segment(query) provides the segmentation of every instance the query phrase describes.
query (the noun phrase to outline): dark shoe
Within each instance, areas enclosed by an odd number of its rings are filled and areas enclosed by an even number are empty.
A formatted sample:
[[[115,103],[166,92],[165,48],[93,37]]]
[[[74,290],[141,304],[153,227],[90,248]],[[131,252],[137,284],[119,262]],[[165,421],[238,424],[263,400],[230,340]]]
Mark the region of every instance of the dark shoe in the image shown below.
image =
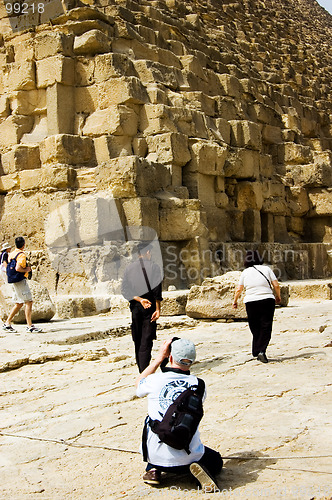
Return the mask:
[[[154,485],[158,485],[160,484],[161,472],[158,470],[154,468],[155,469],[151,469],[144,474],[143,477],[143,481],[148,484]]]
[[[12,326],[13,325],[8,325],[4,323],[3,326],[3,330],[6,331],[14,333],[18,333],[17,332]]]
[[[32,333],[38,333],[42,332],[42,329],[39,328],[34,326],[35,325],[31,325],[31,327],[26,326],[26,331]]]
[[[190,471],[192,474],[200,484],[202,489],[205,493],[219,492],[220,491],[217,484],[215,482],[212,477],[203,466],[196,462],[193,462],[190,466]]]
[[[261,361],[263,363],[268,363],[268,360],[265,353],[264,352],[260,352],[257,357],[257,360]]]

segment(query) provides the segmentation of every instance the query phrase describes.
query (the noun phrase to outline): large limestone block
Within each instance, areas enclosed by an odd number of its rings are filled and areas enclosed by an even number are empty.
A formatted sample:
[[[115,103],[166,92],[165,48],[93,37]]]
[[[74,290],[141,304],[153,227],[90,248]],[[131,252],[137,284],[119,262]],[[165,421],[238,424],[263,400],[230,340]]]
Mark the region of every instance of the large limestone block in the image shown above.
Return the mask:
[[[213,139],[216,139],[229,145],[230,145],[230,136],[231,126],[229,122],[223,118],[218,118],[214,119],[210,117],[207,117],[207,124],[210,132],[213,136]]]
[[[137,133],[138,119],[137,115],[134,110],[127,106],[121,105],[112,105],[105,109],[98,110],[91,114],[86,120],[83,129],[84,136],[85,135],[93,137],[98,137],[102,135],[108,135],[133,136]]]
[[[122,203],[123,210],[126,220],[126,224],[129,226],[140,226],[149,227],[155,230],[156,234],[159,235],[159,203],[156,198],[144,197],[139,197],[135,198],[131,198],[123,200]]]
[[[20,172],[19,175],[20,189],[23,191],[27,191],[39,189],[40,185],[41,178],[41,174],[39,168],[38,170],[25,170]]]
[[[156,82],[161,84],[175,91],[178,87],[178,81],[176,73],[176,69],[162,64],[144,59],[140,59],[135,61],[134,62],[135,69],[139,77],[143,84],[153,83]]]
[[[227,319],[245,319],[247,316],[245,306],[243,302],[243,296],[238,300],[238,309],[233,309],[232,306],[234,295],[241,273],[240,271],[232,271],[216,278],[207,279],[200,285],[195,285],[190,288],[186,308],[186,314],[190,317],[196,318]]]
[[[215,116],[216,110],[216,102],[214,98],[209,96],[204,93],[200,91],[193,91],[191,92],[182,92],[181,94],[184,98],[186,103],[188,103],[189,107],[193,108],[197,110],[201,111],[207,115],[212,117]]]
[[[241,273],[240,271],[230,271],[221,276],[205,279],[201,286],[192,286],[189,292],[186,310],[187,315],[194,318],[229,319],[246,319],[247,317],[245,306],[243,302],[244,292],[240,297],[237,310],[232,308],[235,290],[238,284]],[[289,298],[289,289],[288,285],[281,285],[281,306],[287,306]]]
[[[302,217],[308,213],[310,208],[309,204],[309,200],[307,190],[301,187],[295,186],[290,186],[287,195],[288,204],[290,208],[291,214],[296,217]]]
[[[250,209],[261,210],[263,203],[263,196],[261,183],[257,182],[242,181],[237,183],[236,188],[236,198],[237,206],[240,210],[244,211]]]
[[[162,104],[147,104],[142,107],[140,114],[139,129],[147,135],[150,135],[171,132],[179,132],[173,118],[170,107]]]
[[[74,88],[74,108],[76,113],[81,115],[84,121],[86,116],[91,114],[97,110],[99,106],[99,90],[97,85],[92,85],[87,87],[78,87]]]
[[[41,284],[33,280],[29,280],[28,282],[32,295],[33,300],[32,315],[32,322],[41,321],[50,321],[55,313],[55,307],[51,299],[47,288]],[[13,305],[11,298],[11,288],[6,285],[2,285],[0,289],[0,313],[2,320],[6,319]],[[25,323],[24,306],[19,313],[14,318],[14,323]]]
[[[25,170],[38,169],[40,166],[40,162],[39,147],[35,145],[18,145],[13,147],[11,151],[2,155],[2,166],[5,174],[9,174],[18,171]]]
[[[280,216],[288,215],[289,209],[286,198],[286,193],[284,185],[280,183],[269,182],[267,183],[263,183],[262,185],[264,201],[263,203],[262,210],[267,213],[272,213],[276,215],[282,215]]]
[[[4,175],[0,176],[0,193],[2,194],[6,194],[11,191],[16,190],[19,188],[19,178],[17,174],[7,174],[9,175]]]
[[[264,124],[262,128],[262,139],[264,143],[271,144],[278,144],[282,142],[283,141],[281,128],[279,127],[272,126],[268,124]]]
[[[78,296],[68,295],[61,295],[54,298],[57,316],[62,319],[67,319],[81,317],[91,316],[109,312],[111,307],[111,301],[110,297],[104,296],[92,296],[82,295]],[[125,303],[121,309],[125,309]]]
[[[83,55],[87,54],[92,55],[99,53],[109,52],[111,44],[109,39],[107,35],[101,31],[96,29],[88,31],[79,36],[75,36],[73,49],[76,54]]]
[[[23,135],[30,132],[33,126],[34,120],[33,116],[11,115],[6,119],[0,123],[0,149],[7,149],[17,145],[20,141]]]
[[[328,187],[332,185],[332,172],[331,165],[327,162],[318,162],[313,164],[305,165],[298,165],[291,167],[293,168],[288,167],[288,170],[296,185],[308,187]]]
[[[200,203],[196,200],[183,200],[174,198],[170,198],[168,201],[161,204],[160,215],[160,239],[164,241],[168,241],[187,240],[203,234],[204,230],[201,216]]]
[[[37,86],[39,88],[44,88],[52,85],[56,83],[60,83],[64,85],[74,85],[75,79],[75,68],[74,59],[60,55],[49,57],[43,59],[36,62]]]
[[[167,133],[165,134],[159,134],[146,137],[149,153],[149,157],[155,156],[155,161],[165,164],[169,164],[181,166],[185,165],[191,158],[190,152],[188,146],[188,139],[185,135],[177,133]]]
[[[23,144],[34,144],[39,143],[43,140],[48,136],[48,129],[47,116],[43,114],[34,116],[34,122],[31,131],[22,135],[21,142]]]
[[[7,96],[3,95],[1,95],[0,98],[0,118],[5,118],[9,116],[10,109],[9,106],[9,99]]]
[[[83,137],[75,135],[63,134],[57,134],[59,135],[54,135],[47,138],[40,144],[40,152],[42,164],[62,163],[72,165],[82,165],[90,163],[93,159],[93,143],[91,139],[87,137]]]
[[[34,40],[35,44],[35,56],[36,60],[43,59],[57,54],[61,54],[67,56],[71,56],[73,44],[74,36],[66,34],[55,31],[51,31],[49,32],[41,33],[36,36]]]
[[[242,91],[242,87],[240,81],[234,76],[227,74],[219,74],[217,75],[220,81],[223,91],[224,95],[236,98],[240,98]]]
[[[199,199],[204,206],[208,205],[215,206],[215,177],[211,175],[207,175],[196,172],[192,172],[185,167],[183,169],[183,181],[188,189],[191,198]]]
[[[96,179],[97,187],[101,189],[109,189],[115,198],[129,198],[139,196],[148,196],[155,192],[168,186],[171,182],[170,172],[167,167],[159,164],[154,164],[134,156],[122,157],[111,159],[108,164],[96,167]]]
[[[94,76],[96,83],[100,83],[109,80],[110,78],[128,76],[135,76],[135,70],[132,62],[125,54],[115,53],[108,53],[106,54],[96,55],[94,58]]]
[[[76,170],[66,165],[45,165],[42,167],[40,183],[41,187],[54,190],[62,190],[72,188],[74,187],[76,178]]]
[[[312,159],[312,154],[310,146],[304,146],[300,144],[290,143],[285,143],[278,146],[278,159],[279,163],[294,164],[305,164],[309,163]]]
[[[245,120],[231,120],[230,123],[232,132],[231,135],[231,145],[238,147],[245,147],[256,150],[260,150],[261,148],[262,142],[260,126],[256,123]]]
[[[219,145],[211,141],[200,140],[196,141],[191,140],[190,142],[191,160],[186,169],[191,172],[198,172],[207,175],[222,175],[227,153],[227,148]]]
[[[94,141],[95,151],[97,164],[106,163],[112,158],[116,158],[120,156],[129,156],[133,154],[132,145],[132,138],[127,136],[119,136],[112,135],[108,136],[103,136],[95,138]]]
[[[226,177],[244,178],[249,179],[247,178],[257,179],[259,176],[260,160],[260,156],[259,152],[251,150],[245,149],[235,149],[228,153],[224,168],[224,172]]]
[[[145,88],[137,77],[133,76],[128,77],[119,77],[112,78],[99,84],[99,103],[101,108],[105,108],[113,105],[130,103],[135,104],[143,104],[149,101],[147,93]]]
[[[74,121],[74,90],[72,86],[64,85],[61,83],[56,83],[47,88],[47,115],[48,135],[59,134],[71,134],[75,131],[73,129]]]
[[[6,90],[11,92],[14,91],[35,89],[36,85],[35,78],[35,65],[33,61],[25,61],[18,63],[10,63],[3,67],[4,73],[4,84]]]
[[[321,190],[317,189],[309,193],[309,199],[311,203],[312,207],[310,211],[310,215],[317,215],[321,216],[332,215],[332,188]]]
[[[77,249],[77,244],[80,240],[78,231],[79,229],[76,219],[77,215],[77,208],[74,202],[67,201],[62,203],[61,205],[55,208],[51,209],[45,220],[45,243],[49,249],[62,248],[66,249],[76,247]]]
[[[163,300],[161,303],[161,316],[171,316],[182,315],[186,314],[186,307],[187,299],[189,291],[187,290],[176,290],[172,291],[163,292]]]
[[[19,91],[13,94],[10,99],[10,106],[12,110],[15,114],[22,115],[38,115],[46,112],[46,92],[43,88],[38,90]],[[0,115],[1,117],[1,110]]]
[[[205,74],[206,68],[203,67],[199,59],[199,58],[194,55],[190,54],[185,55],[179,58],[184,69],[193,73],[203,80],[207,79]]]

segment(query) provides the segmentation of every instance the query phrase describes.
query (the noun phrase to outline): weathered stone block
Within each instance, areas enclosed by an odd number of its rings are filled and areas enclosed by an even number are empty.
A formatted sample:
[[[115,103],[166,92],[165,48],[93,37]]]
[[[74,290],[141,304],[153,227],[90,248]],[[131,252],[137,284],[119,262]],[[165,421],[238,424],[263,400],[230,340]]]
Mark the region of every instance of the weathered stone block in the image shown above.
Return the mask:
[[[316,215],[323,216],[330,215],[331,217],[332,211],[332,188],[321,190],[317,189],[309,192],[309,199],[311,203],[312,207],[310,211],[310,215]]]
[[[193,73],[203,80],[207,79],[206,78],[205,74],[206,68],[204,68],[199,60],[196,56],[189,54],[191,55],[185,55],[180,57],[181,64],[184,69]]]
[[[8,92],[9,91],[30,90],[35,88],[35,65],[33,61],[28,61],[24,62],[16,63],[11,63],[7,64],[4,68],[4,85]]]
[[[37,86],[39,88],[44,88],[52,85],[56,83],[60,83],[64,85],[74,85],[75,79],[75,68],[74,59],[60,55],[53,56],[43,59],[36,62]]]
[[[148,146],[149,154],[155,154],[155,160],[161,163],[182,166],[186,164],[191,158],[190,152],[188,146],[188,139],[186,135],[175,133],[168,133],[164,134],[159,134],[145,137]]]
[[[163,300],[161,304],[161,316],[171,316],[182,315],[186,314],[185,307],[186,309],[187,298],[188,294],[188,290],[178,290],[174,291],[168,291],[163,293]]]
[[[269,178],[273,176],[274,170],[273,162],[272,161],[272,157],[269,155],[262,155],[261,153],[259,160],[259,165],[260,171],[262,176],[265,177]]]
[[[40,186],[44,188],[51,188],[57,190],[63,190],[68,189],[74,186],[76,175],[75,169],[65,165],[47,165],[42,167],[41,175]]]
[[[26,144],[34,144],[39,143],[47,137],[48,135],[47,116],[42,114],[43,115],[34,115],[34,122],[31,131],[28,133],[23,134],[21,139],[21,143]]]
[[[209,116],[213,117],[216,112],[216,102],[214,98],[207,95],[202,92],[198,91],[193,91],[191,92],[182,92],[181,94],[185,99],[188,103],[190,107],[202,112]]]
[[[9,100],[7,96],[3,95],[1,95],[0,98],[0,118],[5,118],[9,116]]]
[[[262,128],[262,136],[263,142],[267,143],[268,144],[278,144],[282,142],[283,141],[282,132],[281,128],[272,126],[267,124],[265,124]]]
[[[46,113],[46,92],[43,88],[38,90],[20,91],[15,93],[11,96],[10,101],[10,106],[13,113],[20,115],[37,115],[41,114]],[[0,113],[1,116],[1,110]]]
[[[204,227],[202,223],[200,210],[197,206],[197,204],[192,204],[190,200],[180,200],[178,201],[174,201],[173,206],[162,207],[160,210],[160,239],[164,241],[168,241],[185,240],[193,238],[204,232]]]
[[[75,57],[75,84],[78,86],[90,86],[95,83],[95,75],[94,77],[95,69],[95,58],[80,56]]]
[[[166,86],[174,90],[178,89],[178,81],[175,69],[169,66],[166,66],[162,64],[144,59],[134,60],[135,69],[139,77],[143,84],[153,83],[156,82]]]
[[[308,195],[307,191],[303,188],[296,186],[292,186],[288,188],[287,196],[288,204],[292,215],[296,217],[301,217],[305,215],[309,212],[309,202]]]
[[[234,76],[227,74],[217,74],[218,77],[222,86],[224,95],[229,96],[236,98],[240,98],[242,90],[241,84],[238,79]]]
[[[19,188],[19,178],[17,174],[7,174],[9,175],[4,175],[0,176],[0,192],[1,194],[5,194],[8,192],[15,190]]]
[[[227,153],[227,148],[219,146],[219,145],[210,141],[201,140],[195,141],[191,140],[189,145],[192,159],[186,168],[188,172],[199,172],[206,175],[222,175]]]
[[[255,242],[260,242],[262,234],[261,225],[261,216],[260,211],[255,209],[249,208],[244,211],[243,215],[244,237],[244,241]]]
[[[225,164],[224,171],[226,177],[245,178],[251,178],[255,179],[259,177],[260,159],[260,154],[256,151],[245,149],[238,149],[236,150],[232,150],[228,155]]]
[[[74,123],[74,92],[73,87],[61,84],[62,83],[56,83],[53,85],[48,87],[46,91],[47,97],[47,117],[48,133],[49,135],[58,134],[72,134],[74,131],[73,127]]]
[[[312,159],[312,153],[310,147],[301,145],[293,143],[285,143],[278,146],[278,159],[279,163],[294,164],[304,164],[309,163]]]
[[[97,187],[101,189],[109,189],[115,198],[129,198],[139,196],[148,196],[157,191],[164,188],[170,184],[170,173],[168,169],[162,165],[150,163],[135,156],[112,158],[107,165],[101,165],[96,168],[96,179]]]
[[[40,168],[40,162],[39,147],[34,145],[15,145],[11,151],[2,155],[2,164],[5,175],[6,174],[14,173],[16,171],[36,169]]]
[[[73,42],[74,39],[72,35],[68,35],[55,31],[42,33],[37,35],[34,40],[35,44],[35,58],[38,60],[53,56],[57,54],[61,54],[65,56],[70,56],[72,52]]]
[[[132,147],[132,142],[131,137],[125,136],[116,136],[112,135],[110,136],[103,136],[95,138],[94,141],[95,151],[97,164],[106,163],[112,158],[116,158],[120,156],[129,156],[133,154]]]
[[[233,130],[235,141],[238,146],[247,148],[252,149],[260,150],[262,146],[261,127],[256,123],[245,120],[234,120],[230,122]]]
[[[127,106],[121,105],[112,105],[107,108],[101,110],[97,110],[86,119],[83,129],[84,135],[95,137],[114,134],[114,135],[133,136],[137,133],[138,118],[134,110]]]
[[[236,186],[236,200],[237,206],[240,210],[244,211],[250,209],[260,210],[263,204],[263,200],[262,185],[258,182],[254,182],[245,181],[241,182],[238,182]]]
[[[285,217],[281,215],[274,215],[274,234],[275,240],[281,243],[286,243],[290,241],[290,238],[287,229],[287,224],[286,217]]]
[[[75,110],[76,113],[82,113],[83,116],[91,114],[97,110],[99,106],[99,91],[97,85],[93,85],[88,87],[78,87],[74,88],[74,92]]]
[[[125,54],[115,53],[106,53],[108,54],[96,55],[94,58],[94,62],[95,66],[94,75],[95,81],[98,83],[103,82],[115,77],[131,76],[135,76],[135,70],[132,62]]]
[[[208,117],[207,122],[210,132],[212,132],[213,136],[217,139],[228,144],[230,144],[230,136],[231,126],[228,121],[222,118],[218,118],[214,119]]]
[[[98,53],[102,53],[109,52],[111,44],[108,36],[101,31],[96,29],[93,29],[79,36],[75,36],[73,49],[76,54],[89,54],[93,55]]]
[[[148,102],[148,97],[145,89],[141,82],[137,77],[132,76],[128,77],[112,78],[99,84],[99,103],[101,108],[109,107],[111,105],[128,103],[137,104],[143,104]]]
[[[159,235],[159,203],[156,198],[142,197],[137,198],[132,198],[122,201],[122,205],[124,213],[126,218],[126,222],[128,226],[144,226],[149,227],[155,230],[157,235]]]
[[[34,121],[33,116],[11,115],[6,119],[0,123],[0,146],[6,149],[18,144],[25,133],[29,133],[31,131]]]
[[[90,163],[93,159],[93,142],[90,138],[66,134],[58,134],[47,138],[40,144],[40,151],[42,164],[59,163],[73,165],[82,165]]]
[[[40,186],[41,177],[41,173],[39,169],[37,170],[26,170],[22,171],[19,173],[19,177],[20,187],[22,191],[35,190],[39,188]]]
[[[147,135],[152,135],[160,133],[173,132],[178,132],[177,126],[174,122],[170,107],[160,104],[153,105],[151,104],[147,104],[143,106],[140,114],[139,129]]]

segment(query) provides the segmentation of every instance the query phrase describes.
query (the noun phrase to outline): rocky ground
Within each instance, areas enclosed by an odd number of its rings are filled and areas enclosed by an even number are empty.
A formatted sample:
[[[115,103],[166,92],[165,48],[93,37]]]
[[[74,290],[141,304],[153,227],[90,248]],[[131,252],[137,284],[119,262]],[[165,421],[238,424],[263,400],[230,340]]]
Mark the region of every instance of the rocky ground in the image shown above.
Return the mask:
[[[26,334],[24,326],[17,326],[17,334],[0,333],[1,358],[0,363],[0,499],[68,499],[211,498],[209,494],[199,491],[189,476],[176,481],[167,477],[162,488],[157,489],[144,484],[141,479],[144,467],[138,450],[147,401],[135,398],[134,381],[137,374],[129,332],[130,318],[102,316],[43,324],[45,334]],[[268,351],[269,364],[262,364],[250,357],[250,335],[246,322],[197,321],[184,317],[162,318],[155,348],[166,338],[175,334],[193,339],[197,346],[198,360],[192,371],[205,379],[209,391],[200,432],[204,443],[220,451],[225,458],[224,469],[218,478],[219,491],[214,496],[232,499],[319,499],[331,497],[332,459],[331,393],[332,337],[332,301],[290,302],[289,307],[276,310],[273,338]]]

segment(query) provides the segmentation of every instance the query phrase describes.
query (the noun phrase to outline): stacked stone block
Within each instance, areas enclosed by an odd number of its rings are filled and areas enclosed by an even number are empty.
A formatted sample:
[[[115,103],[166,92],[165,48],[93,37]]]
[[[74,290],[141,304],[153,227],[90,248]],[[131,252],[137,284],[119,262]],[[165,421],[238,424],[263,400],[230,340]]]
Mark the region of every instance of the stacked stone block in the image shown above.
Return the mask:
[[[98,192],[106,192],[115,199],[122,226],[151,226],[167,251],[167,245],[174,246],[178,265],[197,270],[196,277],[175,283],[182,286],[201,281],[216,262],[204,262],[203,250],[229,242],[300,244],[306,242],[332,244],[331,89],[331,54],[328,49],[332,29],[330,16],[313,1],[273,0],[268,5],[261,0],[182,2],[176,0],[156,1],[119,0],[111,3],[97,0],[92,7],[84,3],[66,2],[56,6],[50,22],[44,24],[48,11],[38,18],[31,29],[24,29],[23,20],[11,18],[1,7],[0,65],[0,127],[2,232],[7,240],[22,231],[39,247],[46,248],[43,220],[55,209],[89,195],[93,201]],[[76,219],[79,228],[89,234],[94,218]],[[182,263],[180,255],[185,252],[193,257]],[[15,205],[17,221],[8,216]],[[89,238],[83,238],[84,245],[90,246]]]

